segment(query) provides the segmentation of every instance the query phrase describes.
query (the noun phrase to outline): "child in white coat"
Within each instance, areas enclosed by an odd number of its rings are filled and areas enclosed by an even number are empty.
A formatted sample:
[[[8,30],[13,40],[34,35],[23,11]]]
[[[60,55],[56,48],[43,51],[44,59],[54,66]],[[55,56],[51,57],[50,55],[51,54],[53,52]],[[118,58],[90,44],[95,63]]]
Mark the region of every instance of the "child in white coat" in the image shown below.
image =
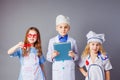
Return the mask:
[[[47,60],[51,62],[52,62],[52,80],[75,80],[75,65],[74,60],[75,62],[78,58],[77,54],[78,54],[76,41],[72,38],[69,36],[68,37],[68,33],[70,29],[70,25],[69,18],[62,15],[58,15],[56,18],[56,30],[58,33],[58,35],[49,40],[48,50],[47,55]],[[68,53],[68,56],[72,58],[69,60],[61,60],[57,61],[55,58],[61,54],[59,52],[55,50],[53,45],[56,43],[63,43],[66,42],[70,42],[71,44],[71,49]]]
[[[102,44],[105,40],[104,38],[104,34],[96,34],[95,32],[91,31],[86,35],[87,37],[87,44],[82,54],[81,59],[79,62],[79,67],[80,67],[79,69],[81,73],[85,76],[85,80],[110,80],[110,71],[112,68],[112,66],[108,57],[106,54],[105,50],[103,48]],[[85,65],[86,69],[85,71],[83,67],[84,67]]]

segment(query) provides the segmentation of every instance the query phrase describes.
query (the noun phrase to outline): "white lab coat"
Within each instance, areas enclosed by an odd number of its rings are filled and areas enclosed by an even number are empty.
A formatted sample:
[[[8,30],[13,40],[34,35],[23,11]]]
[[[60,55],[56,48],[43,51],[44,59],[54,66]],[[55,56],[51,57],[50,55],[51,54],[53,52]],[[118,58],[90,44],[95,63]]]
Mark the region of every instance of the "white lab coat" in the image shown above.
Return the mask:
[[[112,66],[109,60],[109,58],[105,59],[106,56],[104,56],[101,54],[102,55],[98,55],[98,57],[96,59],[94,63],[93,64],[90,56],[89,54],[86,58],[81,58],[81,60],[79,62],[79,67],[81,67],[85,66],[88,73],[88,76],[84,79],[87,80],[105,80],[105,71],[112,69]]]
[[[76,42],[72,37],[71,39],[68,35],[68,39],[67,42],[71,42],[71,50],[75,52],[76,53],[74,59],[72,60],[67,60],[61,61],[63,60],[59,61],[54,61],[56,60],[51,58],[51,54],[53,53],[54,49],[53,45],[54,43],[58,43],[59,42],[58,37],[57,35],[56,37],[55,37],[51,39],[50,39],[48,47],[47,58],[47,60],[53,63],[52,66],[52,80],[75,80],[75,65],[74,60],[75,62],[78,58],[78,52]]]

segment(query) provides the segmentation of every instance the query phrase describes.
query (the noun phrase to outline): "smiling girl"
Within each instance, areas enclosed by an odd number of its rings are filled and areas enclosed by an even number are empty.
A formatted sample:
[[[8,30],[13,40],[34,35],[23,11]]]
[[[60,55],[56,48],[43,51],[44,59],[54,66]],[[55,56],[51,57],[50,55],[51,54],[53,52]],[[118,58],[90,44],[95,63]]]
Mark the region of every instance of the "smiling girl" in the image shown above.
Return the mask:
[[[43,64],[45,61],[45,59],[42,52],[41,44],[41,40],[39,30],[35,27],[30,27],[27,31],[26,33],[24,42],[19,42],[19,43],[8,50],[8,54],[12,57],[14,57],[18,56],[18,57],[20,61],[21,67],[19,76],[18,80],[45,80],[44,73],[44,64]]]
[[[112,68],[112,66],[108,57],[106,54],[105,50],[103,48],[102,44],[105,40],[104,38],[104,34],[96,34],[95,32],[91,31],[87,34],[87,44],[82,54],[81,59],[79,62],[79,68],[80,72],[87,78],[84,80],[110,80],[110,71]],[[83,68],[85,65],[86,69],[86,70]]]

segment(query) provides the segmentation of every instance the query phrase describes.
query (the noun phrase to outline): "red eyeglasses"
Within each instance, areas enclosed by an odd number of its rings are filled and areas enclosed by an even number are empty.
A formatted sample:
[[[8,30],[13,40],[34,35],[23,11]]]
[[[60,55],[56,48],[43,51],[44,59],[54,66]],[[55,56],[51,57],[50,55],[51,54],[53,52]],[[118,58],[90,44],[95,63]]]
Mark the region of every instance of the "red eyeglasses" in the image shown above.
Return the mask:
[[[35,38],[39,35],[35,34],[27,34],[28,39],[29,38],[33,38],[31,37]]]

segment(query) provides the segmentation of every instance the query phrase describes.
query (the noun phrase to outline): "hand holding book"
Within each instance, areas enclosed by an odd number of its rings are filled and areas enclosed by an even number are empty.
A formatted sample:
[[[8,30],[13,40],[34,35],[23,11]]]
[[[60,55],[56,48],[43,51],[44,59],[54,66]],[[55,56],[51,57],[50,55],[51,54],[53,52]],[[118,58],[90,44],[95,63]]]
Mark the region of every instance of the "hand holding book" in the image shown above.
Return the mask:
[[[52,54],[52,59],[59,55],[59,54],[60,53],[55,50]],[[74,58],[75,57],[74,53],[75,54],[73,51],[69,51],[68,56],[71,56],[69,57]]]
[[[63,42],[61,43],[55,43],[54,46],[54,50],[58,51],[56,52],[56,54],[57,54],[55,58],[56,61],[63,60],[71,60],[72,58],[70,57],[73,57],[73,52],[71,50],[71,43],[69,42]],[[60,54],[58,56],[57,52]]]
[[[68,57],[69,55],[72,59],[73,58],[75,57],[75,53],[73,51],[69,51]]]
[[[52,53],[52,57],[51,55],[52,59],[59,55],[59,51],[58,53],[56,50]]]

